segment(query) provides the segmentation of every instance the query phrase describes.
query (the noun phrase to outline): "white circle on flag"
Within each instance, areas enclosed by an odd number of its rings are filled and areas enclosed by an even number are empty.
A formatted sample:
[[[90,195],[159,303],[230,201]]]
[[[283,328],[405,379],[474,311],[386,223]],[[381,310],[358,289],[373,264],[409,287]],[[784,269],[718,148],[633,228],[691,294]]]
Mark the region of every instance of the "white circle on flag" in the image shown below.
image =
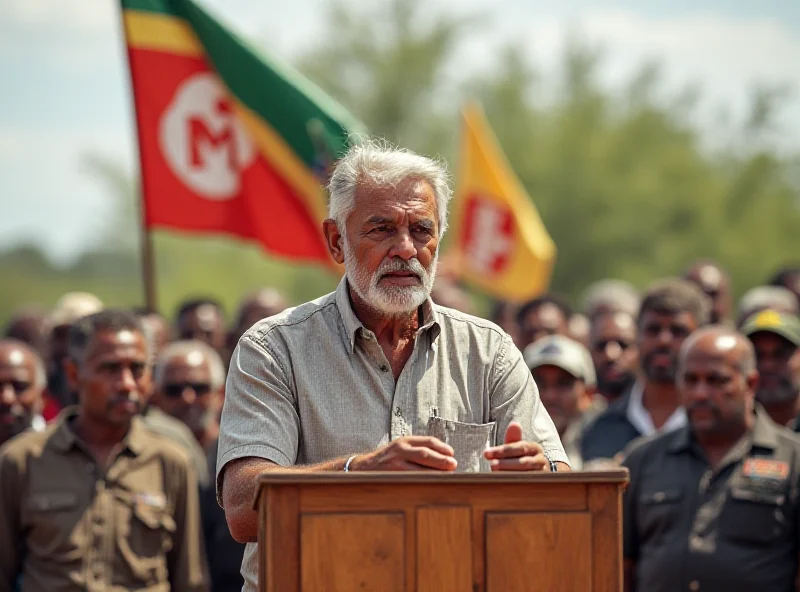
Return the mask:
[[[172,100],[161,117],[159,129],[159,139],[162,153],[171,170],[180,180],[201,197],[218,201],[230,200],[239,193],[241,186],[241,172],[251,164],[255,157],[255,150],[244,128],[237,118],[223,86],[214,73],[202,72],[187,78],[178,88]]]

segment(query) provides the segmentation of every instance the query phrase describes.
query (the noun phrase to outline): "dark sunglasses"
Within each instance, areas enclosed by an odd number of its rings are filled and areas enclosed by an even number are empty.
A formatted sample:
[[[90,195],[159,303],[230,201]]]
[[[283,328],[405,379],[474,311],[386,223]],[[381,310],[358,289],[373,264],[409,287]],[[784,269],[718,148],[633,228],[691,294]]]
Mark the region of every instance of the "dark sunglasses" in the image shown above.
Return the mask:
[[[204,396],[211,392],[211,385],[207,383],[196,383],[187,382],[183,383],[173,383],[164,385],[162,390],[167,397],[180,397],[187,388],[191,389],[198,396]]]
[[[18,395],[23,392],[30,388],[31,384],[30,382],[21,381],[17,380],[11,380],[7,381],[0,381],[0,391],[4,390],[5,385],[9,385],[14,392]]]

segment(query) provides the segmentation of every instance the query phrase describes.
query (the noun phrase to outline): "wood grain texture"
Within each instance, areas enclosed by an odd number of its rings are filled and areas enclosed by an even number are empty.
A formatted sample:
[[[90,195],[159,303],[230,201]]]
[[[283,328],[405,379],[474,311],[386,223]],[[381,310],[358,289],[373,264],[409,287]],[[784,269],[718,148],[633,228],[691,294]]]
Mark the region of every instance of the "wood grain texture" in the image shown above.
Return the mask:
[[[598,484],[589,490],[589,507],[592,517],[592,551],[594,559],[593,584],[593,592],[617,592],[622,589],[623,581],[622,540],[622,493],[621,486],[617,484],[610,484],[606,485]]]
[[[467,505],[463,507],[421,507],[416,510],[417,592],[470,592],[472,588],[472,555],[471,536],[472,532],[471,511]]]
[[[300,559],[299,552],[300,537],[299,528],[299,486],[289,486],[269,489],[264,497],[268,516],[265,527],[267,541],[260,543],[261,564],[265,566],[258,573],[266,578],[266,586],[260,585],[261,589],[270,592],[299,592]]]
[[[490,512],[486,515],[486,592],[592,592],[592,522],[589,513],[530,513]]]
[[[404,515],[400,513],[374,514],[345,514],[306,514],[301,517],[301,587],[304,592],[349,592],[353,591],[374,592],[405,592],[405,548]]]

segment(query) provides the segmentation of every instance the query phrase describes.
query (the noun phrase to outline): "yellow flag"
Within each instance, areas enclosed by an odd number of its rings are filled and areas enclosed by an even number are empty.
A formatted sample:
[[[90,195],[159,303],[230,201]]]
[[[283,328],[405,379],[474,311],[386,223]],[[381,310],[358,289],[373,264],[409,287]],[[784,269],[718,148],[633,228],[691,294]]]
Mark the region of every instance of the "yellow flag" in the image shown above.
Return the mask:
[[[508,163],[478,104],[464,107],[459,170],[453,208],[453,231],[455,242],[453,249],[461,279],[498,298],[513,302],[523,302],[547,291],[556,255],[556,248],[532,202]]]

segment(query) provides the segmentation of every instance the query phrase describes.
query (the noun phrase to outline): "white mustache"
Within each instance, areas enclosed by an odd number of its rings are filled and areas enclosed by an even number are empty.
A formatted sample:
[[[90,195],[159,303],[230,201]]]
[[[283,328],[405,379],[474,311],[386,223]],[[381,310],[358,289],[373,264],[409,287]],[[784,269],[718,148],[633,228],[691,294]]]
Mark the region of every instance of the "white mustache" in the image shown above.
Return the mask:
[[[410,272],[414,274],[419,278],[427,277],[426,271],[419,261],[416,259],[405,260],[397,258],[393,258],[381,264],[376,275],[380,277],[390,273],[401,272]]]

